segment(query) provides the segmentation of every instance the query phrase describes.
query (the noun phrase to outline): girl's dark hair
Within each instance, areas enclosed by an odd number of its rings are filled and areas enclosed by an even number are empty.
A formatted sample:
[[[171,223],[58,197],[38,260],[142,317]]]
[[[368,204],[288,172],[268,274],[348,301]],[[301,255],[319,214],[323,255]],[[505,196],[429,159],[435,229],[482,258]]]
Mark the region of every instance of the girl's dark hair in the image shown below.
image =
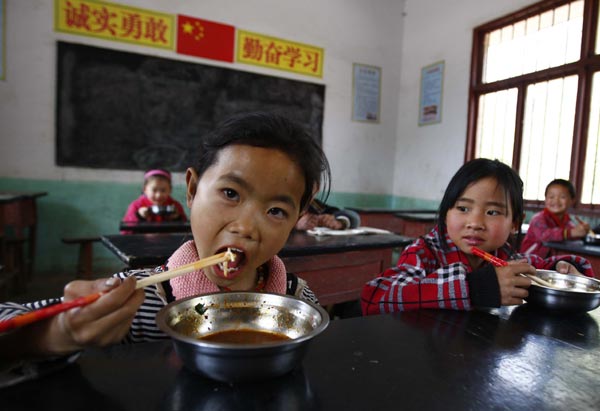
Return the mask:
[[[546,186],[545,193],[545,195],[547,195],[548,189],[553,185],[559,185],[565,187],[568,191],[572,199],[574,199],[576,195],[575,189],[573,185],[570,181],[562,179],[556,179],[552,181]]]
[[[199,149],[200,156],[195,168],[199,178],[203,175],[206,170],[216,162],[218,153],[223,149],[231,145],[245,145],[257,147],[277,149],[288,155],[298,166],[302,170],[305,181],[305,189],[301,201],[301,210],[305,208],[310,200],[316,187],[320,187],[326,199],[330,188],[331,173],[328,161],[320,146],[308,132],[299,124],[278,114],[266,112],[253,112],[235,115],[218,125],[213,132],[202,137]]]
[[[470,185],[484,178],[494,178],[497,182],[499,186],[503,188],[508,199],[509,204],[513,213],[513,222],[518,228],[518,234],[517,239],[520,235],[520,228],[523,221],[523,182],[517,173],[509,166],[497,160],[493,160],[482,158],[478,158],[470,161],[464,164],[456,173],[452,178],[447,187],[440,205],[438,213],[438,226],[441,234],[445,235],[447,231],[446,222],[446,217],[448,212],[456,203],[459,198]]]

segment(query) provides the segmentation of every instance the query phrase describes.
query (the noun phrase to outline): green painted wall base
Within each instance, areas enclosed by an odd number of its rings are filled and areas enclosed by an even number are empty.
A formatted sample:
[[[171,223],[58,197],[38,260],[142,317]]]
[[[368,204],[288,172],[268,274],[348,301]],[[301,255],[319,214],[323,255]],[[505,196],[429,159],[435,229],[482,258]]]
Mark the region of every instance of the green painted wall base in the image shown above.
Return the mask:
[[[38,198],[38,221],[37,250],[35,264],[35,275],[56,276],[75,276],[78,253],[78,246],[61,243],[61,237],[90,237],[118,233],[119,222],[123,216],[129,203],[141,193],[141,184],[131,184],[107,182],[81,182],[0,178],[0,191],[47,192],[46,196]],[[327,203],[340,207],[365,207],[398,209],[405,208],[437,208],[437,202],[397,197],[386,195],[375,195],[355,193],[331,193]],[[109,251],[99,243],[94,243],[93,273],[100,275],[108,275],[123,268],[123,264]],[[185,204],[185,186],[173,186],[173,197]]]

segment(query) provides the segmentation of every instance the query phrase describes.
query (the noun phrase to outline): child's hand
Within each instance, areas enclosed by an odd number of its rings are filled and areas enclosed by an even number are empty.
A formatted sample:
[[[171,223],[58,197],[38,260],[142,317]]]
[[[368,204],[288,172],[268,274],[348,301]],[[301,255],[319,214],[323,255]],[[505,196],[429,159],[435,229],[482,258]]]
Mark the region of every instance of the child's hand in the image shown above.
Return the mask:
[[[308,212],[303,215],[300,218],[296,224],[295,228],[299,230],[301,230],[305,231],[314,229],[317,226],[318,222],[318,216],[314,214]]]
[[[570,274],[583,275],[583,274],[579,272],[575,266],[565,261],[560,261],[556,263],[556,271],[563,274]]]
[[[142,218],[147,219],[150,211],[149,207],[141,207],[138,209],[138,213]]]
[[[531,285],[531,280],[519,274],[523,273],[536,274],[536,269],[532,266],[522,260],[517,261],[510,261],[508,266],[500,267],[496,267],[495,269],[499,285],[501,297],[501,305],[518,305],[523,304],[523,299],[528,296],[528,292],[527,288]]]
[[[318,216],[318,226],[325,227],[332,229],[339,230],[343,229],[343,225],[341,221],[337,220],[334,215],[330,214],[322,214]]]
[[[73,352],[83,348],[93,346],[100,347],[105,346],[118,342],[124,338],[137,311],[144,299],[143,289],[135,290],[136,280],[130,277],[122,282],[116,276],[111,278],[92,281],[74,281],[66,285],[64,293],[65,301],[69,301],[82,296],[98,292],[107,292],[96,301],[91,304],[64,312],[52,318],[44,336],[40,341],[39,351],[48,354],[63,354]]]
[[[580,238],[585,237],[590,230],[590,225],[584,221],[577,217],[575,217],[579,224],[578,224],[570,230],[570,236],[573,238]]]

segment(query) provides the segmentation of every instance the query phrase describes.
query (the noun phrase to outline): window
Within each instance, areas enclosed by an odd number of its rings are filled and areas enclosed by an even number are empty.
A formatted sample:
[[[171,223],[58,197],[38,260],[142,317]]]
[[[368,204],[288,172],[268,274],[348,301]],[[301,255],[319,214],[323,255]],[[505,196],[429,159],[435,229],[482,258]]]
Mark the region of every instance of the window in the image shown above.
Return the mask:
[[[524,195],[529,205],[543,201],[545,186],[554,178],[570,179],[577,187],[579,207],[583,209],[600,209],[600,54],[600,33],[598,29],[599,0],[546,0],[478,27],[474,30],[466,153],[465,160],[481,157],[496,158],[512,166],[520,173],[525,185]]]

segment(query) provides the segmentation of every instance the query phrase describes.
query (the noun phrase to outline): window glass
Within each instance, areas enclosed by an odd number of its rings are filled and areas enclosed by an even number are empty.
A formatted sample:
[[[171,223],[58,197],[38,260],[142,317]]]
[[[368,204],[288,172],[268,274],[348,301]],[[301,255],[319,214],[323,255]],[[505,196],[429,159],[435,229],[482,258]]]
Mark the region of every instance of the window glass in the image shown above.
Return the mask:
[[[543,200],[545,187],[552,180],[556,178],[569,179],[577,89],[577,76],[570,76],[549,81],[533,84],[527,87],[519,172],[524,181],[524,198],[531,200]]]
[[[580,53],[583,21],[584,1],[578,0],[490,32],[485,35],[482,82],[487,83],[509,78],[573,62],[580,58]]]
[[[581,192],[581,203],[586,204],[600,204],[600,126],[599,122],[600,118],[600,73],[596,72],[593,77],[592,93],[587,141],[586,157],[585,161],[584,170],[583,184]]]
[[[482,157],[486,158],[497,159],[507,164],[511,164],[513,155],[514,141],[516,104],[517,100],[517,89],[510,89],[482,95],[479,100],[479,112],[477,128],[477,138],[476,157]]]

